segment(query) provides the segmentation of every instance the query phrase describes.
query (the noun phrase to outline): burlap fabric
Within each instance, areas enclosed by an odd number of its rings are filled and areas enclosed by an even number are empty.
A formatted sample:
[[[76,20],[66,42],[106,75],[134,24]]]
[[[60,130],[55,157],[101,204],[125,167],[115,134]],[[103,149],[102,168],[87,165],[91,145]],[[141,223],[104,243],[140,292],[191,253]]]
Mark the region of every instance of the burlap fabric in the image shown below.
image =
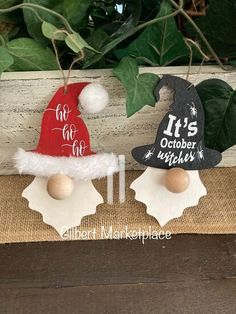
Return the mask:
[[[185,209],[183,216],[180,218],[172,220],[161,229],[157,221],[152,217],[146,214],[145,206],[134,199],[134,192],[129,187],[130,183],[142,173],[138,171],[129,171],[126,175],[127,191],[125,204],[121,204],[117,203],[117,198],[114,205],[103,204],[98,206],[97,213],[83,218],[81,226],[71,231],[65,238],[78,239],[97,239],[127,237],[127,232],[140,231],[146,235],[151,233],[155,234],[161,230],[173,233],[199,233],[203,234],[232,233],[236,233],[236,168],[217,168],[209,170],[201,171],[200,175],[208,191],[208,195],[201,198],[198,206]],[[0,243],[45,241],[57,241],[62,239],[53,228],[43,223],[42,216],[38,213],[29,209],[27,200],[21,197],[22,190],[34,179],[29,176],[0,176],[0,185],[1,189],[0,202]],[[95,186],[104,197],[106,196],[106,180],[95,181]],[[118,181],[116,176],[115,184],[116,198],[118,194]]]

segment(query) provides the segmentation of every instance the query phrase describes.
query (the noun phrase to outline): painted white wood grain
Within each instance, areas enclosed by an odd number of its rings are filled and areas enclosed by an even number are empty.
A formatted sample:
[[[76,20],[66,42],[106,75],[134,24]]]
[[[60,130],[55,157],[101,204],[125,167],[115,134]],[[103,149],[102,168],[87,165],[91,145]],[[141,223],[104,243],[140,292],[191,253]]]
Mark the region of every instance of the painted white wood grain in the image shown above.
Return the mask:
[[[124,154],[126,157],[126,169],[140,169],[140,167],[133,159],[130,154],[131,149],[136,146],[153,142],[156,135],[156,130],[162,118],[168,109],[172,98],[170,91],[163,89],[160,102],[154,107],[146,106],[139,112],[130,118],[126,118],[125,105],[125,93],[120,83],[112,74],[112,70],[76,70],[71,73],[70,83],[75,82],[98,82],[104,85],[108,89],[110,96],[110,105],[101,113],[92,115],[84,114],[84,119],[90,131],[92,148],[98,151],[112,152],[119,154]],[[64,84],[60,71],[22,72],[3,73],[0,82],[0,174],[12,174],[17,173],[12,162],[12,156],[17,147],[21,147],[25,149],[33,149],[37,144],[40,132],[40,125],[43,111],[47,105],[57,88]],[[199,67],[192,67],[189,79],[194,85],[203,80],[210,78],[219,78],[228,82],[232,87],[236,88],[236,75],[232,72],[224,72],[220,68],[213,66],[202,67],[201,74],[198,74]],[[173,67],[155,68],[140,68],[141,73],[147,72],[159,74],[171,74],[186,78],[187,67]],[[224,153],[224,158],[220,166],[231,166],[236,164],[236,146]]]
[[[173,193],[168,190],[163,183],[163,178],[168,171],[169,170],[147,167],[145,171],[136,179],[131,183],[130,188],[135,191],[135,199],[145,204],[147,213],[155,218],[159,223],[162,228],[166,223],[175,218],[182,216],[184,210],[189,207],[196,206],[199,202],[199,200],[202,196],[207,195],[206,189],[201,180],[199,176],[199,171],[191,170],[193,171],[188,170],[187,172],[190,180],[189,181],[190,183],[188,187],[184,192],[180,193]]]
[[[92,181],[78,181],[74,182],[74,190],[71,196],[66,199],[58,201],[50,197],[47,191],[47,178],[35,177],[32,183],[24,189],[22,196],[28,200],[29,204],[29,208],[38,212],[42,215],[43,221],[54,228],[61,236],[71,228],[79,226],[83,217],[97,213],[96,212],[97,205],[104,203],[103,198],[93,185]]]

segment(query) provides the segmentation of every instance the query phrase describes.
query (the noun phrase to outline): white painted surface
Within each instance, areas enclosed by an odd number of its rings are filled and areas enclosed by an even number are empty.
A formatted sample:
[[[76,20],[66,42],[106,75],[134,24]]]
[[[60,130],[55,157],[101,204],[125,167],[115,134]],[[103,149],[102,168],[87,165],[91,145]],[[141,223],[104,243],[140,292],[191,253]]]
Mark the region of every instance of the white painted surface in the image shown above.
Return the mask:
[[[136,146],[151,143],[153,142],[156,136],[156,130],[162,118],[168,109],[171,101],[172,97],[169,91],[163,90],[160,102],[153,108],[149,106],[145,106],[142,110],[130,118],[126,118],[125,103],[125,93],[120,83],[112,74],[112,70],[88,70],[84,71],[78,70],[71,73],[70,83],[83,81],[98,82],[104,85],[107,89],[110,95],[110,104],[105,110],[97,114],[85,114],[84,119],[90,131],[91,137],[91,142],[93,150],[101,152],[112,152],[126,155],[126,169],[141,169],[140,165],[135,162],[130,154],[132,148]],[[16,173],[12,160],[12,156],[18,146],[26,149],[32,149],[36,147],[40,132],[40,127],[43,111],[47,105],[54,93],[63,83],[62,77],[60,71],[52,71],[48,72],[25,72],[3,73],[0,82],[0,174],[12,174]],[[201,74],[198,74],[199,67],[192,67],[191,73],[189,80],[194,84],[209,78],[219,78],[228,82],[232,87],[236,88],[236,77],[235,73],[223,71],[217,67],[213,66],[202,67]],[[180,76],[186,79],[187,67],[173,67],[155,68],[140,68],[141,73],[147,72],[159,74],[171,74]],[[221,166],[231,166],[236,164],[236,146],[225,152]]]
[[[29,208],[42,214],[42,218],[45,223],[52,226],[61,236],[68,230],[73,227],[79,226],[83,217],[89,215],[96,214],[96,207],[103,202],[103,198],[94,187],[91,181],[80,181],[74,182],[75,186],[72,195],[68,199],[62,200],[56,200],[49,196],[47,192],[47,179],[42,177],[35,177],[32,183],[23,191],[22,196],[29,201]]]
[[[189,175],[190,180],[190,184],[187,190],[181,193],[173,193],[167,190],[163,183],[163,178],[165,174],[168,170],[162,169],[157,169],[149,167],[129,186],[135,191],[135,199],[145,204],[147,209],[147,213],[155,218],[159,223],[161,227],[162,227],[172,219],[180,217],[183,213],[184,209],[188,207],[197,205],[201,197],[207,194],[206,188],[202,183],[200,179],[198,171],[186,171]]]

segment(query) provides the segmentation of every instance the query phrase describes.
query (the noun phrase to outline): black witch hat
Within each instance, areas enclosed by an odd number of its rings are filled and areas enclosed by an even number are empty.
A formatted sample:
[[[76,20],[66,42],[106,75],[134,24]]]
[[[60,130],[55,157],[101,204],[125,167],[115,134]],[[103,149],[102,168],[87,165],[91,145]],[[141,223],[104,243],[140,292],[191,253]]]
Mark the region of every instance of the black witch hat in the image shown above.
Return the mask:
[[[137,147],[132,150],[132,155],[135,160],[144,165],[149,167],[169,169],[169,168],[178,167],[188,170],[197,170],[211,168],[218,164],[221,160],[221,155],[218,151],[206,148],[204,144],[204,113],[201,101],[194,86],[188,81],[181,78],[169,75],[164,75],[154,91],[157,101],[160,97],[159,93],[161,88],[165,86],[169,87],[175,91],[174,102],[170,106],[169,110],[161,122],[157,131],[157,135],[154,144],[146,145]]]

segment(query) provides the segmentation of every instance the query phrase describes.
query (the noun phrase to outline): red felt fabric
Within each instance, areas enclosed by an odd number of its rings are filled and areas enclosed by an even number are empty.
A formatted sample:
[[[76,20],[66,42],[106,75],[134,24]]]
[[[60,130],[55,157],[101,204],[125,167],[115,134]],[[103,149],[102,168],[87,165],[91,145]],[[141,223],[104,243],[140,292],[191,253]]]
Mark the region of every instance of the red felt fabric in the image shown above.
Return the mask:
[[[78,157],[87,156],[93,154],[90,148],[90,138],[88,130],[84,122],[81,117],[81,113],[78,109],[78,97],[84,87],[90,83],[76,83],[67,85],[68,86],[66,95],[64,92],[64,87],[59,88],[51,100],[43,115],[40,138],[37,148],[33,152],[53,156]]]

